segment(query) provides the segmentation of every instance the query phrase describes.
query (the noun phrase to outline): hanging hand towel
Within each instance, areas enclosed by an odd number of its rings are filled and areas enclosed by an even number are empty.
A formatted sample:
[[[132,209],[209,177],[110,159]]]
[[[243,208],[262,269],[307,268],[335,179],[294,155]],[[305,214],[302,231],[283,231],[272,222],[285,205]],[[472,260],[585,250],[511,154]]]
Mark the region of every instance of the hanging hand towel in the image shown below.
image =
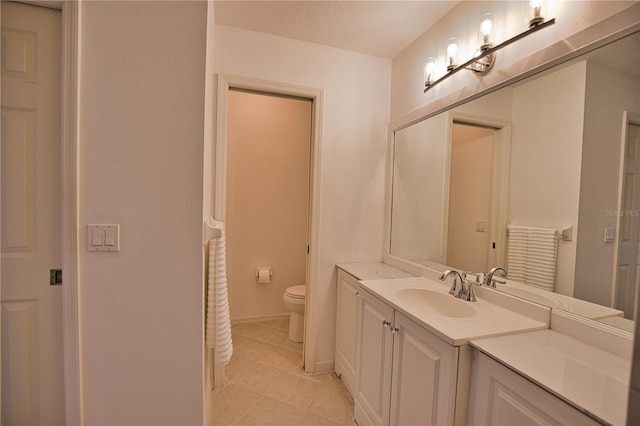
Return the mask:
[[[555,291],[555,284],[557,261],[557,243],[558,239],[555,229],[551,229],[514,225],[508,225],[509,236],[508,247],[508,263],[507,267],[509,278],[518,281],[549,291]]]
[[[206,347],[214,349],[214,362],[218,363],[227,364],[231,358],[233,351],[227,281],[226,274],[226,253],[224,229],[221,222],[215,222],[216,226],[222,228],[221,236],[209,240],[208,275],[208,287],[206,321]]]

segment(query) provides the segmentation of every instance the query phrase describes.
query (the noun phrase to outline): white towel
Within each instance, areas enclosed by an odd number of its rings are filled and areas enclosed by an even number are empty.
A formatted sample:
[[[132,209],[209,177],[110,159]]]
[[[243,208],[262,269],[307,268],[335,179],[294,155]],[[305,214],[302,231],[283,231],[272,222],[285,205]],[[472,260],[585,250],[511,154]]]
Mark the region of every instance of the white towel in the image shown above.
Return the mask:
[[[508,225],[509,234],[508,249],[508,263],[507,268],[509,278],[518,281],[549,291],[555,291],[555,284],[557,260],[557,243],[558,239],[555,229],[551,229],[514,225]]]
[[[222,228],[221,236],[209,240],[208,275],[208,286],[205,339],[207,348],[214,348],[214,362],[225,365],[230,361],[233,351],[228,293],[226,273],[226,253],[224,228],[221,223],[217,222],[217,226]]]

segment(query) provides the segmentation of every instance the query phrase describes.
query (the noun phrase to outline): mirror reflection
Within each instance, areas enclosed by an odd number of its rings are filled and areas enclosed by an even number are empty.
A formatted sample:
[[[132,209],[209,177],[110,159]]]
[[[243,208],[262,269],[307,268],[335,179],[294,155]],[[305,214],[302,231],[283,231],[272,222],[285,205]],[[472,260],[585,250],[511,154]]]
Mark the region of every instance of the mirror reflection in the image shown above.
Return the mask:
[[[627,328],[634,317],[639,245],[640,185],[635,183],[636,169],[640,168],[640,36],[636,33],[561,65],[440,114],[395,130],[394,135],[391,214],[390,255],[439,270],[453,268],[464,271],[485,272],[496,266],[503,266],[509,273],[504,283],[495,287],[553,307],[564,309]]]

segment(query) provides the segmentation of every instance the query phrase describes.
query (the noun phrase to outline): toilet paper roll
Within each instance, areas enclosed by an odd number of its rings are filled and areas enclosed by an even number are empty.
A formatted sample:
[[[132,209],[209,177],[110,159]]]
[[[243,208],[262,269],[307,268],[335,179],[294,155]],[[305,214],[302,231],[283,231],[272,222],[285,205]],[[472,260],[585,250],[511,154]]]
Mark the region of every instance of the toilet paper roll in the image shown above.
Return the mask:
[[[260,267],[262,268],[257,268],[257,274],[258,282],[261,283],[268,283],[270,282],[271,272],[271,268],[265,267]]]

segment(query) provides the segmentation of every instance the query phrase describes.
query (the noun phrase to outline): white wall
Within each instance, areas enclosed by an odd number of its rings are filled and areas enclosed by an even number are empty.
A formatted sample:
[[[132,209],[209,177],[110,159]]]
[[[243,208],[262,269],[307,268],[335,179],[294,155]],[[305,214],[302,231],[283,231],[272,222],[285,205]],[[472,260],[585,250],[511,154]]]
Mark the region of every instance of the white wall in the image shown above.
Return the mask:
[[[442,263],[444,252],[442,245],[443,231],[443,215],[447,211],[444,203],[448,156],[446,129],[446,116],[440,115],[405,128],[394,133],[394,144],[393,195],[391,221],[392,237],[390,242],[393,255],[423,263],[427,261]]]
[[[513,88],[513,123],[508,221],[524,225],[557,228],[564,224],[572,224],[574,232],[578,233],[578,209],[579,205],[586,71],[586,64],[582,62]],[[567,295],[573,295],[576,248],[576,238],[571,241],[560,241],[558,245],[558,259],[556,275],[556,292]]]
[[[201,245],[203,128],[206,7],[205,2],[134,2],[92,1],[83,3],[81,16],[79,174],[79,283],[81,295],[81,338],[84,420],[87,425],[160,425],[165,424],[198,425],[203,421],[203,390],[202,249]],[[87,223],[117,223],[121,225],[121,251],[116,253],[86,252],[84,248]]]
[[[306,365],[310,371],[329,371],[333,369],[335,329],[336,273],[335,264],[341,262],[381,260],[382,254],[384,204],[386,129],[389,118],[390,91],[389,86],[391,64],[388,60],[309,43],[217,25],[215,37],[215,72],[324,89],[324,108],[322,112],[321,191],[319,195],[320,217],[320,235],[317,248],[320,262],[315,280],[315,300],[310,301],[307,312],[313,334],[307,336],[307,351],[312,344],[317,355],[315,365]]]
[[[598,64],[586,62],[586,90],[584,132],[579,220],[580,226],[577,242],[575,297],[600,304],[609,305],[611,298],[611,283],[614,266],[614,244],[608,244],[603,241],[605,227],[616,227],[617,218],[614,212],[618,210],[618,194],[623,115],[624,111],[640,113],[640,79],[631,77]]]

